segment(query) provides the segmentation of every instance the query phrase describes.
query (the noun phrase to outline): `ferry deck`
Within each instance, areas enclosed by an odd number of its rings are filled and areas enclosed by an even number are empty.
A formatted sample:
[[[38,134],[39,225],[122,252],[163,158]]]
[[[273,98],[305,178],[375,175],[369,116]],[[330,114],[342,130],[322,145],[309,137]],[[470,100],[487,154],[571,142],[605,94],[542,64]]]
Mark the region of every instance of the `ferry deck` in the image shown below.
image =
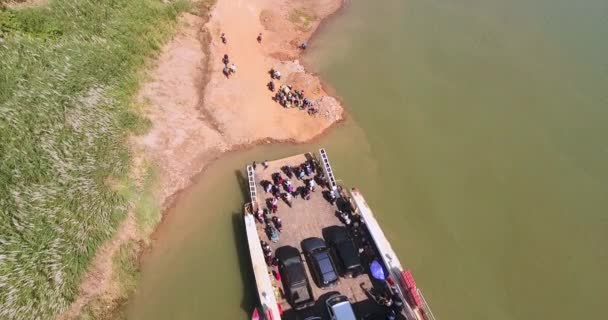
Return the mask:
[[[318,316],[325,320],[328,316],[324,301],[333,294],[339,293],[348,297],[358,317],[385,316],[387,308],[377,303],[370,293],[375,291],[371,288],[383,286],[382,282],[371,277],[369,273],[370,259],[382,260],[389,256],[392,261],[383,261],[390,274],[398,278],[401,274],[402,268],[397,258],[370,211],[364,214],[369,208],[359,192],[343,190],[336,182],[325,151],[320,149],[321,159],[311,153],[302,154],[282,159],[267,162],[267,168],[260,164],[255,167],[247,166],[251,201],[246,208],[245,221],[253,268],[261,304],[267,315],[266,318],[279,319],[304,319],[311,316]],[[336,286],[324,290],[317,286],[306,259],[302,256],[315,301],[315,306],[296,312],[282,296],[283,285],[272,275],[273,268],[266,265],[260,244],[260,240],[267,242],[274,253],[277,248],[284,246],[291,246],[297,248],[302,252],[301,241],[310,237],[325,238],[325,233],[330,227],[346,225],[340,217],[340,210],[370,216],[365,219],[367,239],[361,237],[353,238],[357,247],[361,249],[362,263],[366,272],[354,278],[340,277],[339,282]],[[317,185],[307,201],[302,196],[294,197],[290,206],[284,200],[279,200],[276,214],[282,221],[282,229],[276,242],[272,242],[263,224],[250,213],[255,212],[260,208],[270,208],[269,203],[273,196],[264,190],[263,182],[273,181],[273,174],[280,173],[284,180],[287,176],[282,169],[286,166],[296,167],[308,161],[313,161],[317,172],[325,182],[324,187]],[[425,320],[425,313],[412,308],[404,301],[405,307],[396,319]],[[289,179],[295,188],[306,188],[305,181],[313,178],[314,174],[301,180],[294,177]],[[333,204],[329,201],[329,192],[333,188],[339,196]],[[393,268],[388,268],[387,263],[391,263]],[[372,233],[381,233],[380,237]],[[371,225],[367,220],[373,220]]]

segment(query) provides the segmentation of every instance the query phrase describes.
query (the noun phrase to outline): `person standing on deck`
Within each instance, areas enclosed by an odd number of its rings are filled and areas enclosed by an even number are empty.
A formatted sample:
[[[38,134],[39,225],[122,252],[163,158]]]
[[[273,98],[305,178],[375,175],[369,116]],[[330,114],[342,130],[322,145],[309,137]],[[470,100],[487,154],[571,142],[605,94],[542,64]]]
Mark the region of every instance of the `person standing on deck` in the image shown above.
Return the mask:
[[[302,197],[306,200],[310,200],[310,190],[307,188],[303,188],[302,193]]]
[[[307,162],[304,166],[304,170],[307,176],[311,175],[312,173],[312,168],[310,164],[308,163]]]
[[[308,179],[308,187],[310,191],[314,192],[315,190],[315,183],[314,179],[310,179],[309,181]]]
[[[262,223],[264,221],[263,217],[264,219],[263,211],[260,207],[257,211],[255,217],[256,215],[257,220]]]
[[[273,212],[273,214],[277,212],[278,206],[277,208],[278,202],[279,201],[275,198],[273,198],[271,202],[272,214]]]
[[[282,228],[282,221],[279,217],[275,216],[272,219],[272,221],[275,225],[278,231],[281,232]]]
[[[274,185],[276,186],[273,186],[273,195],[275,199],[278,199],[280,196],[280,187],[278,185]]]
[[[291,194],[288,192],[283,194],[283,197],[285,201],[290,208],[292,207],[292,202],[293,198]]]
[[[286,174],[290,180],[293,176],[293,171],[291,166],[286,166],[285,170],[286,172]]]
[[[334,205],[337,199],[335,193],[334,189],[333,191],[332,189],[329,194],[330,201],[329,201],[331,205]]]
[[[343,221],[346,226],[347,224],[347,226],[351,224],[351,220],[348,214],[348,213],[343,211],[343,212],[340,213],[340,216]]]

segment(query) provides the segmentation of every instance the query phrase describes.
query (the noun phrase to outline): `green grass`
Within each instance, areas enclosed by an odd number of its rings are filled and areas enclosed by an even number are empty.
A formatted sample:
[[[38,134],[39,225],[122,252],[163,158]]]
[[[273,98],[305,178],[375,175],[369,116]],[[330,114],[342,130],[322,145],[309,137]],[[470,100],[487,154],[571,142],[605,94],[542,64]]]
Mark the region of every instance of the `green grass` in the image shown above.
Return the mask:
[[[127,178],[120,181],[113,181],[114,188],[118,193],[131,200],[135,216],[136,227],[143,237],[140,241],[130,240],[120,246],[118,254],[112,256],[114,281],[119,286],[114,296],[110,297],[111,301],[107,301],[108,297],[97,297],[87,303],[83,308],[77,319],[82,320],[102,320],[109,319],[118,320],[127,318],[126,309],[126,302],[136,290],[140,279],[139,256],[143,249],[149,245],[147,235],[151,234],[162,217],[155,200],[155,193],[157,181],[157,173],[154,167],[146,165],[146,172],[142,186],[138,186]]]
[[[156,190],[157,177],[156,170],[149,168],[146,173],[143,190],[140,194],[137,205],[135,209],[135,217],[137,226],[141,233],[145,235],[151,234],[154,230],[156,226],[160,221],[162,217],[160,209],[157,205],[156,195],[153,190]]]
[[[303,8],[298,8],[291,11],[289,17],[289,21],[293,23],[298,29],[305,32],[311,29],[312,23],[318,18],[311,12]]]
[[[139,269],[138,258],[140,249],[140,245],[136,242],[130,241],[121,246],[117,255],[114,260],[114,266],[119,281],[121,296],[116,298],[120,300],[126,300],[130,294],[134,292],[138,283],[140,274]]]
[[[172,32],[177,14],[188,8],[185,0],[164,5],[161,0],[54,0],[44,7],[0,11],[0,319],[47,319],[64,310],[75,299],[80,278],[99,245],[113,234],[117,225],[125,216],[129,206],[129,197],[107,184],[108,178],[125,179],[129,171],[130,154],[124,140],[131,132],[141,132],[147,125],[134,111],[131,104],[141,78],[139,70],[156,54]]]

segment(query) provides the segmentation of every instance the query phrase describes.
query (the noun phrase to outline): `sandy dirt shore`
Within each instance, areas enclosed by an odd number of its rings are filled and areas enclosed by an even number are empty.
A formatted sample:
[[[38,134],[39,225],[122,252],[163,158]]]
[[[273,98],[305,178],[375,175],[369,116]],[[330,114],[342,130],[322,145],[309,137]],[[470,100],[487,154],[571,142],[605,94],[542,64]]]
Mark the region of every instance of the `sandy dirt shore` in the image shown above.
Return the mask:
[[[338,100],[327,95],[317,77],[306,72],[297,59],[301,53],[297,45],[308,40],[322,21],[341,7],[343,0],[218,0],[209,17],[185,13],[180,19],[176,35],[164,48],[146,83],[141,88],[137,101],[146,106],[144,112],[153,124],[148,134],[132,138],[135,154],[134,179],[141,179],[141,166],[146,162],[158,169],[159,187],[156,193],[159,207],[166,211],[178,193],[192,183],[192,179],[225,152],[260,143],[280,141],[285,142],[306,142],[318,136],[331,126],[344,118],[344,111]],[[110,308],[117,303],[115,299],[118,288],[112,266],[112,259],[122,244],[132,240],[138,242],[149,237],[136,229],[133,213],[128,215],[113,239],[101,247],[83,280],[78,298],[59,319],[75,319],[90,301],[100,300]],[[312,116],[296,108],[285,109],[272,99],[274,95],[266,86],[271,79],[268,71],[272,68],[281,71],[282,79],[274,84],[288,84],[299,90],[304,90],[306,96],[317,103],[320,112]],[[226,53],[237,67],[237,72],[229,78],[224,77],[222,58]],[[228,39],[225,45],[220,38],[222,32]],[[262,42],[255,39],[262,32]]]
[[[179,33],[162,54],[152,79],[141,91],[141,99],[148,105],[147,114],[154,126],[147,135],[138,139],[138,143],[162,170],[163,189],[160,198],[167,199],[176,192],[190,184],[190,178],[202,170],[208,163],[226,151],[268,140],[303,142],[318,136],[326,129],[343,118],[343,110],[338,101],[324,93],[318,78],[307,73],[297,60],[300,53],[297,45],[307,39],[316,28],[322,18],[334,12],[340,7],[341,0],[314,0],[301,1],[289,0],[218,0],[208,22],[202,26],[204,19],[193,15],[185,15]],[[296,89],[304,90],[306,95],[318,103],[319,113],[311,116],[297,108],[285,109],[272,99],[274,95],[266,86],[271,79],[269,71],[272,67],[282,73],[281,83],[290,84]],[[223,73],[222,57],[225,53],[237,67],[237,73],[227,78]],[[225,45],[220,38],[222,32],[228,39]],[[262,33],[261,44],[256,39],[258,33]],[[163,201],[165,207],[170,203]]]

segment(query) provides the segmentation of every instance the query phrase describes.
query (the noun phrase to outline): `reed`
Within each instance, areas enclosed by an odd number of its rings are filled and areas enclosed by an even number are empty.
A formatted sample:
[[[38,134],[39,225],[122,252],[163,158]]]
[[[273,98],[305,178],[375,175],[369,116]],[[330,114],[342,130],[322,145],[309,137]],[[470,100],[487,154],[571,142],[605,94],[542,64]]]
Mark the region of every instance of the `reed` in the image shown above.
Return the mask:
[[[53,0],[47,6],[0,11],[0,319],[48,319],[65,310],[76,296],[80,278],[99,245],[110,237],[129,208],[129,197],[114,189],[109,180],[124,179],[129,171],[130,154],[124,139],[135,130],[140,130],[147,124],[134,110],[131,105],[141,77],[140,71],[147,61],[156,55],[173,30],[177,15],[189,6],[186,1],[164,3],[160,0]]]

